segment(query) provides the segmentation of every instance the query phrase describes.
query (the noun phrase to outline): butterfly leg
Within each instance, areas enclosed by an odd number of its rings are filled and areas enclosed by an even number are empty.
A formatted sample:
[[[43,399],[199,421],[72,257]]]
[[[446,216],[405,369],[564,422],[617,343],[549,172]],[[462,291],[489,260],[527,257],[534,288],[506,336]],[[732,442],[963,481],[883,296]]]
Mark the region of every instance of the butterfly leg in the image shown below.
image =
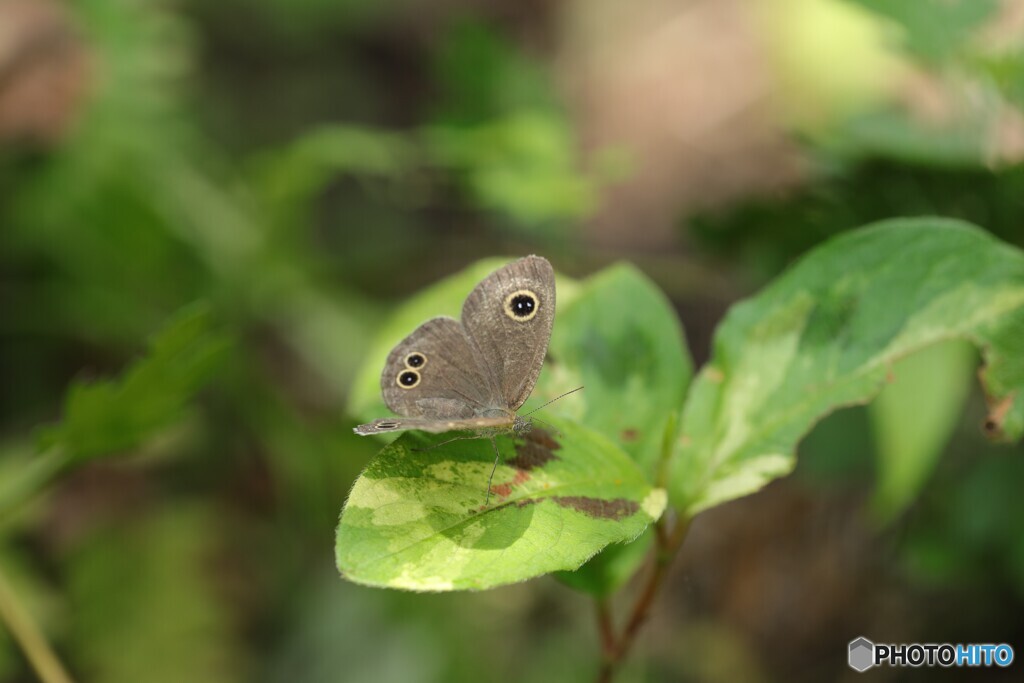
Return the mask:
[[[495,453],[495,460],[488,480],[486,496],[485,497],[485,507],[487,506],[491,490],[491,486],[496,468],[500,458],[500,452],[497,446],[495,437],[491,435],[490,439]]]
[[[480,438],[478,435],[474,434],[466,435],[459,436],[437,443],[425,448],[413,448],[412,451],[417,452],[426,452],[455,441]]]

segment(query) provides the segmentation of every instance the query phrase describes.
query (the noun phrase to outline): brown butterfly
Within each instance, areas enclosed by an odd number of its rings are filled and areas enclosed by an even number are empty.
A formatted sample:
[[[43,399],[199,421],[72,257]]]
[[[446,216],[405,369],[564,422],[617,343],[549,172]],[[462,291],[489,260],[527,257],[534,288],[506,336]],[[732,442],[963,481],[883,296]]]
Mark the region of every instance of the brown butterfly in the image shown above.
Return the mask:
[[[493,435],[504,431],[522,435],[532,430],[532,420],[516,414],[536,385],[549,343],[555,312],[555,283],[552,265],[540,256],[528,256],[502,267],[480,282],[464,301],[460,321],[447,317],[432,318],[418,327],[390,352],[381,375],[381,391],[386,405],[400,417],[381,418],[354,428],[356,434],[369,435],[410,429],[436,433],[463,430],[476,431],[476,435],[464,438],[490,437],[498,460],[498,450]]]

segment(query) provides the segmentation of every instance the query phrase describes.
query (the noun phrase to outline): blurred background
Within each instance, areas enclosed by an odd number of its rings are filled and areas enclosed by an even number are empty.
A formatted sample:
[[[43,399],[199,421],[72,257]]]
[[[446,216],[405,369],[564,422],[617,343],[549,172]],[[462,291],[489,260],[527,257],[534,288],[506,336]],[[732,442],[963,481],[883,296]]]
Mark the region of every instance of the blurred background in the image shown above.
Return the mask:
[[[333,565],[333,529],[349,487],[381,443],[353,437],[345,394],[378,327],[404,297],[481,257],[543,253],[564,273],[582,277],[614,261],[632,260],[662,287],[679,311],[695,361],[705,362],[714,326],[732,302],[755,291],[806,250],[836,234],[885,217],[931,214],[964,218],[1024,247],[1024,2],[1018,0],[572,0],[404,2],[400,0],[0,0],[0,572],[78,680],[102,683],[237,681],[587,681],[596,674],[598,645],[591,601],[550,578],[479,594],[413,595],[357,587],[339,579]],[[952,344],[918,356],[876,405],[835,413],[803,442],[796,474],[699,517],[621,681],[813,681],[850,678],[845,644],[860,634],[879,642],[1009,642],[1024,656],[1024,448],[986,444],[978,427],[984,415],[973,350]],[[0,626],[0,682],[35,681],[20,651]],[[939,672],[901,670],[899,678],[931,679]]]

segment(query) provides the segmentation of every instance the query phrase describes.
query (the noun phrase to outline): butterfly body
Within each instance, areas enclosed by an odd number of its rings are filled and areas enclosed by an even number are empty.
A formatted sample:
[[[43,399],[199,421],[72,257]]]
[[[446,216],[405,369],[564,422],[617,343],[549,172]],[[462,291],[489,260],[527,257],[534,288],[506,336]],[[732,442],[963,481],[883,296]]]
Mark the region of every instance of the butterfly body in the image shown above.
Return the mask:
[[[537,380],[550,340],[555,308],[554,272],[549,262],[541,257],[531,255],[506,265],[481,281],[465,299],[460,320],[442,316],[428,320],[395,346],[389,354],[381,376],[381,390],[385,403],[399,417],[381,418],[353,429],[357,434],[366,435],[413,429],[427,432],[474,431],[484,437],[503,432],[523,434],[532,429],[532,422],[515,414],[529,396]]]

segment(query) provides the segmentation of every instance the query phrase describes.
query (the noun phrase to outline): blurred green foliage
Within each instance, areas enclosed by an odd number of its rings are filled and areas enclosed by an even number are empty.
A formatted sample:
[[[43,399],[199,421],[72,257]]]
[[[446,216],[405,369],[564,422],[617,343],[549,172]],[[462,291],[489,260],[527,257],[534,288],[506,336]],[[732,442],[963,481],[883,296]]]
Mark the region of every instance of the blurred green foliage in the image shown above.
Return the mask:
[[[218,597],[215,583],[207,577],[207,567],[216,560],[210,542],[211,530],[216,530],[217,516],[209,509],[182,501],[178,506],[142,516],[116,521],[82,539],[61,558],[68,568],[67,587],[69,608],[75,616],[71,621],[71,642],[84,679],[127,683],[133,681],[173,681],[220,682],[243,680],[244,660],[230,617]]]
[[[104,454],[120,452],[140,445],[163,427],[181,420],[181,414],[200,388],[208,381],[211,371],[223,362],[221,357],[227,350],[229,343],[210,329],[210,310],[203,308],[187,308],[178,313],[151,343],[148,354],[126,371],[124,377],[117,382],[76,383],[69,387],[60,425],[41,434],[41,449],[58,448],[66,450],[73,462]]]
[[[977,355],[967,342],[956,341],[937,344],[900,360],[890,369],[892,379],[870,406],[877,447],[878,482],[872,507],[876,517],[889,522],[915,500],[951,437],[962,414],[970,387],[971,371],[978,363]]]
[[[864,164],[834,166],[822,181],[782,197],[755,200],[721,212],[702,214],[691,221],[691,232],[708,251],[721,257],[740,261],[745,274],[754,282],[762,283],[816,243],[854,227],[897,215],[939,215],[958,218],[984,226],[989,231],[1012,243],[1024,246],[1024,233],[1019,218],[1024,202],[1024,166],[1016,166],[997,172],[985,169],[953,170],[875,160]]]
[[[951,60],[961,53],[973,38],[973,34],[985,22],[990,19],[998,8],[998,0],[979,0],[975,2],[945,2],[941,0],[924,0],[914,3],[897,3],[880,0],[849,0],[897,23],[903,30],[902,34],[903,42],[913,54],[931,62],[939,62]]]
[[[583,230],[611,180],[583,163],[577,123],[554,88],[550,56],[522,35],[551,35],[561,19],[531,4],[528,15],[473,5],[427,11],[412,3],[317,0],[144,3],[128,0],[85,0],[61,5],[86,66],[77,76],[86,95],[68,106],[68,126],[42,143],[0,140],[0,566],[76,676],[84,680],[334,680],[343,668],[349,680],[590,680],[595,648],[588,607],[552,582],[536,582],[479,595],[414,597],[358,589],[336,579],[330,549],[339,506],[376,446],[350,434],[358,409],[348,401],[391,309],[425,284],[478,257],[532,251],[562,256],[580,273],[613,258],[652,262],[649,254],[594,249]],[[878,219],[927,213],[967,219],[1018,245],[1024,243],[1022,167],[992,161],[994,115],[1024,104],[1024,48],[984,52],[971,37],[998,3],[861,2],[899,25],[909,58],[976,97],[950,128],[934,128],[897,109],[871,110],[805,143],[813,167],[801,187],[784,196],[739,201],[693,220],[685,234],[702,259],[716,259],[743,292],[777,274],[791,259],[831,235]],[[948,455],[921,476],[921,494],[887,536],[893,560],[875,579],[900,588],[923,620],[967,639],[960,622],[1011,634],[1024,593],[1024,543],[1019,528],[1020,447],[1007,454],[978,444],[981,398],[973,395]],[[738,670],[796,680],[741,623],[665,608],[641,659],[620,680],[728,679]],[[866,413],[850,411],[824,421],[802,448],[800,487],[816,492],[872,485]],[[34,680],[24,660],[0,628],[0,681]],[[703,320],[687,318],[704,292],[672,293],[691,335],[702,335]],[[629,573],[596,568],[590,588],[600,593]],[[686,269],[690,255],[666,248],[661,273]],[[634,569],[639,557],[600,556],[610,563]],[[678,640],[701,643],[681,661]],[[818,641],[820,659],[832,658],[832,642]]]

